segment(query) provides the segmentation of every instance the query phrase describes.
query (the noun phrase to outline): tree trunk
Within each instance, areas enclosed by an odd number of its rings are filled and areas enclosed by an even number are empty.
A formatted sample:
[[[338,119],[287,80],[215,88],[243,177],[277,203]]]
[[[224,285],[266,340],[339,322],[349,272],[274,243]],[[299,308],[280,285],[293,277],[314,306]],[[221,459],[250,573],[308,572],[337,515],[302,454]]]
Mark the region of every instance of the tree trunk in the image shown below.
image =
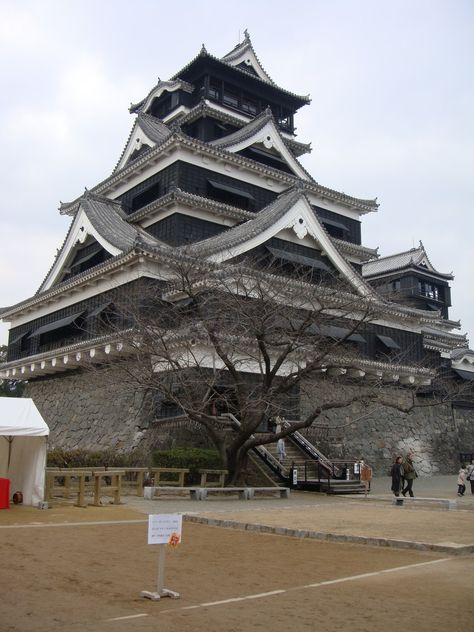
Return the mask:
[[[246,453],[240,448],[236,450],[227,450],[226,457],[225,467],[228,473],[225,482],[225,486],[232,486],[236,484],[246,462],[247,451]]]

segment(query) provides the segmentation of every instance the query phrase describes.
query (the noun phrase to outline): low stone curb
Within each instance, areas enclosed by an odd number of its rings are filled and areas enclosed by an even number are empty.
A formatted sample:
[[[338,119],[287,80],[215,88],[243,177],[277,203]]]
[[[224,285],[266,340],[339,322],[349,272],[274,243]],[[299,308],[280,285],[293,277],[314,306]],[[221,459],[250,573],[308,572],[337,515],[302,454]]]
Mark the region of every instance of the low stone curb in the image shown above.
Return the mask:
[[[290,528],[234,521],[187,514],[182,514],[185,521],[225,528],[252,531],[265,534],[270,534],[301,538],[306,538],[339,543],[347,543],[391,548],[410,549],[455,555],[468,555],[474,553],[474,545],[438,544],[393,539],[387,538],[350,535]]]

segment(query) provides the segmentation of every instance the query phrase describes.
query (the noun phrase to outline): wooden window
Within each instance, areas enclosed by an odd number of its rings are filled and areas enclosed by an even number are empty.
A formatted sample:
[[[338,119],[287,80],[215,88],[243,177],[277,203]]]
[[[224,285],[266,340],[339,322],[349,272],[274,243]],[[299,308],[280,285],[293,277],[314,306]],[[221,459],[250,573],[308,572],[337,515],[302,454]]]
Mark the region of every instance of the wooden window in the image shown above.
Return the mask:
[[[257,115],[258,109],[258,104],[254,101],[248,97],[244,96],[242,99],[241,105],[241,109],[247,113],[253,116]]]
[[[440,300],[440,289],[437,285],[423,281],[418,281],[418,286],[419,294],[434,300]]]
[[[236,92],[225,87],[224,89],[223,98],[223,102],[224,104],[234,108],[239,108],[239,96]]]
[[[208,96],[209,98],[214,100],[219,101],[221,100],[221,84],[218,80],[211,79],[210,82],[208,92]]]

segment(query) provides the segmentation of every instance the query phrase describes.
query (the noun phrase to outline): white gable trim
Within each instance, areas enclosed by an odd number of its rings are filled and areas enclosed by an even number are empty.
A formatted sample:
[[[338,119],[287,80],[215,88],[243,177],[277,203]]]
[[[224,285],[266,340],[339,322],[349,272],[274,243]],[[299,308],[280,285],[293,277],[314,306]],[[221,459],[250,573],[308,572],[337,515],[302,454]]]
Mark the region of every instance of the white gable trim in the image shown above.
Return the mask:
[[[121,250],[111,244],[103,238],[93,226],[83,209],[80,208],[73,222],[71,229],[64,245],[50,272],[39,290],[41,292],[48,290],[57,282],[73,252],[77,244],[83,244],[89,235],[93,237],[103,248],[113,256],[120,254]]]
[[[147,113],[152,103],[155,98],[159,98],[164,92],[174,92],[178,90],[183,89],[187,92],[192,92],[194,88],[192,89],[186,89],[182,81],[178,79],[174,81],[160,81],[154,89],[148,95],[140,108],[140,110]]]
[[[314,214],[307,200],[302,196],[281,218],[266,229],[230,250],[225,248],[221,251],[209,257],[211,261],[221,262],[233,258],[259,246],[286,229],[292,229],[300,241],[309,234],[316,241],[322,252],[340,273],[356,290],[361,296],[373,296],[373,291],[354,271],[352,267],[337,250],[330,238]]]
[[[136,149],[140,149],[143,144],[150,145],[150,149],[156,145],[142,130],[137,120],[134,125],[133,129],[125,149],[115,170],[116,171],[124,167],[132,154]]]
[[[261,144],[267,149],[276,149],[295,174],[303,180],[310,181],[308,175],[295,159],[283,141],[281,136],[273,120],[269,120],[262,129],[258,131],[252,136],[239,142],[223,147],[226,151],[236,153],[252,145]]]
[[[247,45],[249,46],[244,47],[240,53],[235,57],[229,60],[224,57],[223,60],[227,64],[235,67],[243,63],[247,66],[252,67],[257,74],[259,78],[268,83],[273,84],[273,82],[268,74],[264,70],[260,64],[253,51],[251,46]]]

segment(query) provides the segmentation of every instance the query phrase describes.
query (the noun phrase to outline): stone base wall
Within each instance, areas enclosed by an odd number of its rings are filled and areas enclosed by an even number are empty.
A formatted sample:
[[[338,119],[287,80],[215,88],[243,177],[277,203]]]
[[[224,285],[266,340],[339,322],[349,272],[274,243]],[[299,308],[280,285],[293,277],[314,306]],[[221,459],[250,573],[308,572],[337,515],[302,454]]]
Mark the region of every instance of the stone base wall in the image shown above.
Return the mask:
[[[450,403],[429,406],[432,401],[428,398],[417,398],[417,405],[410,413],[404,413],[391,406],[355,402],[344,408],[331,410],[323,413],[314,426],[302,433],[330,459],[363,459],[373,467],[375,475],[384,476],[398,454],[404,456],[413,449],[418,475],[425,476],[457,472],[459,468],[459,453],[474,451],[474,408],[457,408]],[[328,381],[313,390],[307,404],[302,406],[302,413],[306,413],[317,398],[323,401],[343,396],[342,387]],[[407,389],[381,386],[380,395],[397,405],[409,404],[412,395]],[[346,394],[351,389],[345,388]]]
[[[164,449],[187,446],[200,447],[212,446],[197,424],[186,422],[150,423],[150,413],[142,394],[126,392],[120,386],[120,382],[101,381],[95,373],[78,371],[28,382],[25,397],[32,397],[50,428],[50,446],[69,449],[82,448],[91,450],[115,448],[121,451]],[[346,459],[363,458],[373,466],[376,475],[385,475],[395,456],[414,449],[418,474],[423,476],[456,472],[459,466],[459,452],[474,452],[474,409],[456,408],[449,404],[415,409],[407,415],[391,407],[372,405],[368,407],[358,401],[346,407],[326,412],[303,434],[331,459]],[[341,398],[349,390],[336,382],[325,380],[307,389],[301,406],[303,415],[317,401]],[[402,403],[410,394],[402,389],[384,387],[384,395]]]
[[[132,393],[121,388],[119,380],[101,379],[100,372],[76,371],[69,373],[31,381],[27,385],[23,396],[32,398],[50,429],[49,448],[100,450],[114,447],[119,451],[166,449],[185,446],[204,447],[211,447],[208,437],[202,435],[197,424],[186,422],[173,421],[157,424],[149,423],[152,417],[150,408],[142,393]]]
[[[31,381],[26,386],[24,397],[31,397],[50,428],[49,447],[55,448],[99,450],[117,446],[131,448],[135,447],[140,443],[144,428],[142,405],[144,400],[141,395],[121,392],[119,383],[115,386],[98,379],[95,373],[77,371]]]

